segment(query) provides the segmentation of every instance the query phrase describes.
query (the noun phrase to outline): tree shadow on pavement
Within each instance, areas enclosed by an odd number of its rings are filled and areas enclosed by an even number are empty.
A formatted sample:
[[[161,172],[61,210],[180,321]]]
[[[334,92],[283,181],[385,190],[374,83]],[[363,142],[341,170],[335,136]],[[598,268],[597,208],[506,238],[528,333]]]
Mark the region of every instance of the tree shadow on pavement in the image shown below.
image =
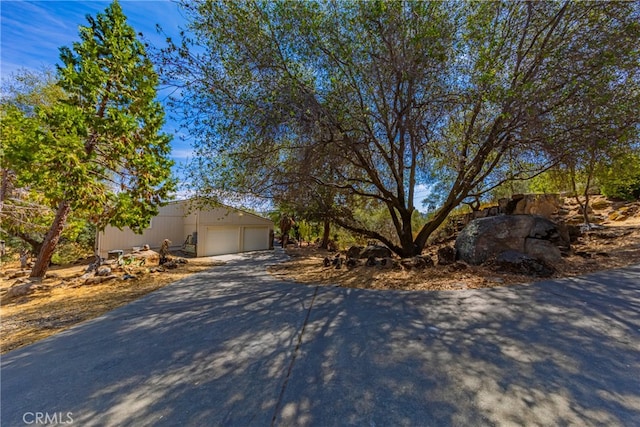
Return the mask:
[[[253,254],[251,259],[241,258],[214,270],[177,282],[133,303],[39,343],[4,355],[2,363],[2,425],[19,425],[25,412],[71,413],[75,424],[86,426],[319,425],[631,425],[640,418],[640,285],[640,266],[581,278],[528,285],[453,292],[407,292],[317,287],[278,282],[265,274],[265,264],[275,260],[272,254]]]
[[[458,292],[375,292],[352,289],[325,289],[316,299],[278,420],[283,425],[598,425],[634,425],[640,418],[640,285],[640,266],[581,278],[527,285]]]

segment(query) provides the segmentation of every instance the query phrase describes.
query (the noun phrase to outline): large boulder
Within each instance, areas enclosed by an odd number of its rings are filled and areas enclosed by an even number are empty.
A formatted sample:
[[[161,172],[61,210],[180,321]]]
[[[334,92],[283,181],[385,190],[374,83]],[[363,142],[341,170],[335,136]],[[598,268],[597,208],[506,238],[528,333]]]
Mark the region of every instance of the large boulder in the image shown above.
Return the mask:
[[[369,245],[360,251],[360,256],[359,254],[360,259],[373,257],[378,258],[391,258],[392,254],[391,250],[385,246],[375,245]]]
[[[359,259],[361,253],[364,248],[363,246],[353,246],[348,249],[348,250],[345,257],[350,258]]]
[[[459,258],[467,263],[477,265],[487,261],[506,251],[515,251],[552,264],[560,260],[562,255],[558,246],[566,246],[569,242],[564,242],[555,224],[546,218],[533,215],[508,215],[477,219],[469,223],[457,237],[455,246]]]

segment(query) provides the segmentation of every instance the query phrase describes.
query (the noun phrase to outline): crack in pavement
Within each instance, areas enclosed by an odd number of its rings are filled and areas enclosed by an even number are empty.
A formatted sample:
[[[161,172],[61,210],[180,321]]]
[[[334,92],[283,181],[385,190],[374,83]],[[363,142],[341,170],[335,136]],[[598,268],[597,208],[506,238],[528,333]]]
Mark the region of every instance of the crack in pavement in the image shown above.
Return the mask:
[[[277,401],[274,410],[274,414],[270,426],[274,427],[277,419],[280,408],[289,380],[292,371],[300,348],[305,330],[309,320],[310,315],[320,286],[316,286],[308,309],[300,332],[296,346],[292,355],[286,375]]]

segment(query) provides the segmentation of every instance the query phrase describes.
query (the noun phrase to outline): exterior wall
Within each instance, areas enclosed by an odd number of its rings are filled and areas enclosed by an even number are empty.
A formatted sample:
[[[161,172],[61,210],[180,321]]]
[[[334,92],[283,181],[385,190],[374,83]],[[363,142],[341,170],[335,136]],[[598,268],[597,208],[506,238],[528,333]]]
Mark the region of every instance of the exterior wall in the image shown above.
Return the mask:
[[[188,236],[197,233],[197,256],[207,256],[215,246],[215,242],[211,243],[206,241],[209,230],[219,227],[226,228],[237,228],[238,234],[238,244],[233,251],[225,253],[240,252],[247,250],[270,249],[269,233],[275,227],[272,221],[249,213],[226,207],[220,207],[188,213],[188,201],[179,201],[160,208],[159,215],[152,219],[151,226],[140,235],[135,234],[128,228],[121,230],[114,227],[108,227],[98,235],[97,245],[100,256],[106,258],[109,251],[119,249],[126,251],[131,251],[133,247],[140,247],[147,244],[153,249],[158,249],[165,238],[171,240],[173,249],[180,249]],[[251,239],[255,237],[256,241],[246,241],[245,234],[249,235]],[[249,230],[246,234],[245,229]]]
[[[107,226],[104,231],[99,233],[97,239],[98,250],[101,257],[107,257],[107,253],[112,250],[121,249],[127,252],[131,251],[133,247],[141,247],[147,243],[153,249],[159,249],[164,239],[169,239],[172,243],[171,247],[180,247],[184,240],[182,224],[184,220],[183,210],[182,206],[175,204],[170,204],[160,208],[158,216],[154,217],[151,221],[150,227],[144,230],[142,234],[135,234],[130,228],[126,227],[121,230],[115,227]],[[176,224],[181,224],[177,228]]]

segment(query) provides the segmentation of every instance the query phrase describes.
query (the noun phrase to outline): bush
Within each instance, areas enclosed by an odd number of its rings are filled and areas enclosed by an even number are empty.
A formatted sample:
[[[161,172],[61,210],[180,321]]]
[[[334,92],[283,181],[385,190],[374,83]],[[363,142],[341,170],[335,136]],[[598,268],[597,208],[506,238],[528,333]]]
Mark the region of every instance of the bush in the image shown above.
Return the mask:
[[[602,194],[608,197],[626,200],[634,200],[640,198],[640,154],[627,154],[617,159],[609,165],[601,169],[598,174],[598,181]]]

